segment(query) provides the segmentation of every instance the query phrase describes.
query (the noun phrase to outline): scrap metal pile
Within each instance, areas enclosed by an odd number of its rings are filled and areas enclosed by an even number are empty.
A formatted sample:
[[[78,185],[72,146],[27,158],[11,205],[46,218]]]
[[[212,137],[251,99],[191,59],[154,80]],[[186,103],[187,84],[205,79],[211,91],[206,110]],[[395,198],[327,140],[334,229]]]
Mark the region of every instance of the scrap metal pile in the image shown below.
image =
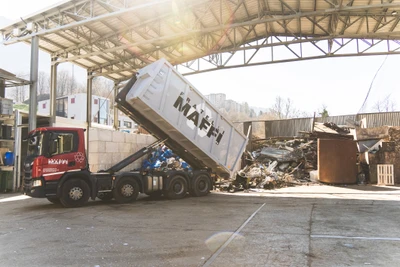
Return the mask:
[[[219,188],[225,190],[232,192],[240,190],[257,189],[271,189],[295,185],[311,183],[309,172],[317,169],[317,140],[299,139],[284,140],[274,139],[270,139],[257,142],[256,149],[251,153],[247,152],[245,160],[247,165],[239,171],[233,181],[227,181],[220,183]]]
[[[341,127],[331,122],[322,123],[315,122],[312,131],[300,131],[301,137],[278,137],[267,139],[253,143],[253,153],[246,153],[245,164],[247,165],[241,170],[237,174],[233,181],[222,181],[218,184],[220,189],[233,192],[237,190],[260,189],[271,189],[296,185],[300,185],[313,183],[317,183],[317,179],[310,179],[310,172],[318,170],[317,157],[317,141],[319,138],[342,139],[354,139],[348,127]]]
[[[177,170],[185,170],[190,171],[193,169],[189,165],[178,156],[170,149],[165,146],[161,145],[153,151],[150,155],[148,159],[143,160],[142,167],[142,171],[156,171]]]

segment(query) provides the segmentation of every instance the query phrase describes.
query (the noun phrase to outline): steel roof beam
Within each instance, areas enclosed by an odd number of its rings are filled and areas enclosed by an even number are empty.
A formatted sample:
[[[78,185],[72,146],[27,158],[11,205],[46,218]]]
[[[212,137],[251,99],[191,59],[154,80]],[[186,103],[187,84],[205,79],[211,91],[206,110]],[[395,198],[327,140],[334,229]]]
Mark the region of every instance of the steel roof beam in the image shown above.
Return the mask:
[[[288,62],[298,60],[304,60],[328,57],[344,57],[362,55],[400,54],[400,45],[397,44],[396,48],[389,49],[390,45],[390,40],[384,41],[389,43],[387,44],[388,50],[380,52],[375,52],[369,53],[368,51],[379,44],[384,42],[383,40],[376,40],[378,42],[368,43],[366,48],[355,53],[345,54],[338,54],[342,49],[353,42],[359,43],[360,39],[333,39],[332,41],[340,46],[336,50],[332,50],[331,53],[320,46],[319,42],[328,42],[331,38],[324,37],[309,39],[304,38],[295,40],[300,47],[300,52],[302,43],[311,43],[316,49],[323,54],[320,56],[313,56],[305,57],[301,54],[295,53],[292,49],[288,47],[288,44],[295,44],[290,41],[280,41],[281,40],[278,36],[274,36],[275,40],[279,41],[274,43],[270,42],[267,42],[266,38],[261,45],[251,45],[240,47],[233,53],[228,49],[216,54],[216,57],[208,56],[208,59],[203,58],[192,60],[194,59],[186,58],[186,62],[179,65],[176,67],[183,66],[186,68],[191,69],[193,73],[200,73],[225,68],[232,68],[228,64],[233,55],[237,52],[249,50],[250,51],[257,49],[248,60],[244,60],[241,65],[234,65],[235,67],[246,66],[261,65],[261,63],[255,63],[250,61],[260,50],[274,47],[283,46],[296,57],[290,59],[274,60],[266,61],[262,64],[278,63],[283,62]],[[215,67],[204,71],[197,67],[197,69],[191,67],[200,61],[205,61],[215,66]],[[129,69],[123,69],[121,70],[116,70],[112,72],[104,72],[107,73],[116,73],[125,71],[129,71]],[[224,52],[229,58],[222,64],[221,64]],[[144,66],[138,65],[136,70]],[[136,71],[131,69],[132,73]],[[96,76],[102,74],[98,73]]]
[[[200,33],[214,32],[224,30],[231,28],[247,26],[254,24],[260,24],[269,21],[277,21],[282,19],[282,17],[277,18],[268,18],[255,21],[250,21],[235,23],[227,25],[223,25],[212,27],[205,29],[198,29],[190,31],[183,32],[178,34],[151,39],[140,42],[132,43],[114,47],[101,52],[99,51],[90,53],[85,55],[77,56],[73,57],[72,60],[80,58],[90,57],[91,56],[100,54],[102,52],[106,52],[106,53],[115,51],[125,49],[129,47],[136,46],[143,44],[147,44],[153,42],[166,40],[170,40],[176,38],[180,38],[189,36],[193,34]],[[300,16],[304,17],[308,19],[312,22],[328,35],[330,34],[321,26],[319,26],[317,22],[310,18],[310,15],[305,15],[305,13],[301,13],[293,15],[283,17],[288,19],[293,18]],[[394,4],[397,5],[400,7],[400,4]],[[322,11],[318,11],[319,14]],[[355,8],[353,7],[347,7],[350,8]],[[324,15],[327,16],[327,14]]]
[[[344,13],[348,12],[372,10],[372,9],[393,8],[400,8],[400,3],[384,3],[380,4],[363,6],[348,6],[341,8],[332,8],[324,10],[319,10],[311,12],[300,12],[296,14],[281,16],[279,18],[271,19],[260,20],[259,23],[262,23],[276,20],[277,19],[285,19],[311,16],[315,16],[327,14],[331,14],[337,12]],[[5,44],[9,44],[17,42],[24,41],[32,37],[32,36],[49,34],[61,30],[65,30],[84,25],[93,22],[121,15],[125,13],[147,7],[154,5],[154,3],[146,4],[107,14],[73,23],[61,26],[57,28],[32,33],[22,37],[15,38],[11,40],[3,42]],[[242,22],[241,24],[242,26],[247,25],[255,23],[251,21],[249,22]],[[229,25],[224,25],[220,30],[226,29]],[[167,2],[167,0],[159,1],[160,3]],[[357,15],[356,13],[352,15]]]
[[[192,72],[181,72],[185,75],[192,75],[192,74],[208,72],[217,70],[226,69],[237,68],[245,66],[255,66],[271,64],[282,63],[307,60],[320,59],[331,57],[351,57],[363,55],[364,56],[375,56],[380,55],[395,54],[400,55],[400,47],[393,49],[389,51],[365,53],[373,47],[364,50],[360,53],[337,54],[333,53],[330,54],[326,53],[322,55],[318,56],[312,56],[297,58],[298,57],[292,58],[276,60],[272,60],[259,62],[252,62],[246,63],[244,62],[240,64],[231,65],[225,64],[227,65],[218,65],[213,68],[205,69],[193,69],[192,67]],[[194,61],[199,61],[203,60],[211,64],[211,62],[208,62],[205,58],[201,58]],[[183,64],[179,64],[181,65],[177,65],[177,69],[180,66],[184,67],[187,69],[189,68]],[[193,62],[192,65],[196,65]]]
[[[128,8],[111,13],[106,14],[95,17],[90,18],[64,25],[55,28],[33,33],[25,36],[23,37],[19,37],[9,41],[3,43],[5,44],[9,44],[24,41],[34,36],[39,36],[53,33],[57,31],[61,31],[70,29],[76,27],[81,26],[85,26],[86,24],[122,15],[126,13],[146,8],[159,4],[167,2],[170,2],[170,0],[158,0],[160,1],[155,1],[145,4]]]
[[[75,27],[84,26],[91,23],[119,16],[131,12],[136,11],[147,8],[164,3],[170,2],[172,0],[161,0],[155,1],[153,0],[152,2],[119,10],[114,12],[94,17],[89,17],[86,19],[59,26],[55,28],[40,31],[29,34],[22,37],[10,38],[6,36],[7,34],[3,32],[3,38],[7,40],[3,42],[6,45],[24,41],[34,36],[38,35],[38,36],[50,34],[59,31],[63,31],[68,30]],[[191,7],[196,6],[209,1],[207,0],[199,0]],[[7,39],[11,39],[8,42]],[[92,1],[94,0],[89,0]],[[87,1],[82,1],[85,2]],[[155,18],[158,19],[160,18]]]

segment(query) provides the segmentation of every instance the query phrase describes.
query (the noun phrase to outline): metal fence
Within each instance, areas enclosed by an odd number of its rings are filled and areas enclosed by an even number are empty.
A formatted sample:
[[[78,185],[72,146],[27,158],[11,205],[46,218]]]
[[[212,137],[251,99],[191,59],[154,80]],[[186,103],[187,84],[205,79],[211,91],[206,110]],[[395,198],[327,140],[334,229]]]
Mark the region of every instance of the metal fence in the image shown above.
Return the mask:
[[[359,126],[363,124],[365,128],[370,128],[384,126],[400,126],[400,112],[387,112],[383,113],[365,113],[353,115],[333,116],[328,117],[324,118],[318,117],[315,118],[315,122],[332,122],[338,125]],[[298,136],[300,132],[305,131],[309,132],[312,130],[313,118],[300,118],[296,119],[276,120],[265,121],[265,138],[280,136]]]

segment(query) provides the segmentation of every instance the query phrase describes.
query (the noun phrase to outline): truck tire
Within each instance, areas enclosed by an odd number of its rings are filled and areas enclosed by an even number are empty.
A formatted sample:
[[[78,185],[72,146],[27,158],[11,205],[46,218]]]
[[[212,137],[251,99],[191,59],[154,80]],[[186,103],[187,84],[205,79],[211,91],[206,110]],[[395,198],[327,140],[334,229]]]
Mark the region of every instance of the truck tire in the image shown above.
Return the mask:
[[[209,194],[211,186],[210,184],[210,180],[209,176],[204,174],[200,174],[194,179],[191,191],[190,190],[191,195],[198,197],[207,195],[208,194]]]
[[[139,194],[139,186],[136,180],[131,178],[122,178],[117,184],[113,191],[113,195],[115,199],[118,203],[127,203],[132,202],[136,200]]]
[[[113,197],[113,196],[112,192],[109,192],[105,193],[99,193],[97,194],[97,198],[98,198],[103,201],[108,202],[106,201],[111,201]]]
[[[166,191],[166,196],[170,199],[180,199],[186,196],[188,185],[187,187],[187,183],[186,178],[180,175],[175,175],[177,176],[173,176],[171,180],[170,179],[169,188],[167,192]]]
[[[68,180],[62,185],[61,192],[60,203],[65,207],[71,208],[72,207],[80,207],[86,204],[88,201],[90,194],[90,189],[88,185],[84,180],[75,178],[71,178],[73,179]]]
[[[57,205],[61,204],[60,201],[60,199],[56,197],[47,197],[47,200],[52,203],[54,204],[58,204]]]

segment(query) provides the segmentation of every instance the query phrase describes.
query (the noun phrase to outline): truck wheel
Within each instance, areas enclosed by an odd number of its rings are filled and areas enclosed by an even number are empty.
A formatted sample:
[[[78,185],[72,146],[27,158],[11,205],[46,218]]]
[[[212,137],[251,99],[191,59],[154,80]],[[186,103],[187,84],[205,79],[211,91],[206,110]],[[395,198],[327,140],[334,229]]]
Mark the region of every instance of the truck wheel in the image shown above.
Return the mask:
[[[47,200],[52,203],[55,204],[60,204],[60,199],[55,197],[47,197]]]
[[[185,197],[185,196],[187,192],[187,183],[186,179],[182,176],[178,175],[175,175],[171,180],[169,184],[169,188],[166,194],[169,199],[179,199]]]
[[[112,192],[108,192],[106,193],[99,193],[98,192],[97,197],[103,201],[111,201],[113,197],[113,196]]]
[[[201,174],[194,179],[193,186],[191,190],[191,195],[198,197],[207,195],[210,191],[210,179],[207,175]]]
[[[88,201],[90,194],[90,189],[87,183],[81,179],[69,179],[71,180],[67,180],[63,185],[62,184],[60,201],[62,205],[69,208],[70,207],[79,207],[85,205]]]
[[[135,179],[129,178],[122,178],[118,183],[116,187],[113,191],[113,195],[115,199],[118,203],[128,203],[136,200],[139,194],[139,186]]]

